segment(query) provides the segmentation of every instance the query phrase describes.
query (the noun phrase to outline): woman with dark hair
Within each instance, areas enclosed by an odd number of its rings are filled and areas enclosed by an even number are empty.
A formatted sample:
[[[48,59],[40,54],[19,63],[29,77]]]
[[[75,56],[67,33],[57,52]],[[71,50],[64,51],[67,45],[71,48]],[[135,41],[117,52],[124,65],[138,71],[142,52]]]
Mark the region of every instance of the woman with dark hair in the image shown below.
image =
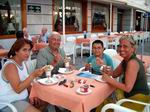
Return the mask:
[[[39,110],[37,109],[29,103],[28,102],[28,88],[30,87],[31,83],[34,79],[35,78],[42,75],[44,71],[44,69],[40,69],[42,68],[36,70],[29,75],[28,75],[26,67],[24,61],[26,61],[28,58],[30,54],[30,52],[33,46],[31,41],[30,41],[24,38],[16,40],[16,41],[11,48],[8,54],[8,60],[4,65],[1,72],[1,79],[2,79],[0,83],[1,89],[2,90],[0,93],[0,100],[2,101],[11,103],[17,108],[18,112],[22,112],[26,111],[31,112],[29,111],[35,112],[39,112]],[[2,112],[9,112],[8,107],[0,107],[1,111]],[[37,102],[37,99],[36,100]]]
[[[87,63],[85,65],[85,69],[87,70],[92,69],[92,72],[96,74],[100,75],[102,74],[100,70],[100,68],[102,65],[106,65],[111,67],[112,69],[113,67],[113,63],[111,57],[106,54],[103,53],[104,49],[103,42],[100,40],[95,40],[92,44],[92,49],[93,55],[89,57],[88,56]]]

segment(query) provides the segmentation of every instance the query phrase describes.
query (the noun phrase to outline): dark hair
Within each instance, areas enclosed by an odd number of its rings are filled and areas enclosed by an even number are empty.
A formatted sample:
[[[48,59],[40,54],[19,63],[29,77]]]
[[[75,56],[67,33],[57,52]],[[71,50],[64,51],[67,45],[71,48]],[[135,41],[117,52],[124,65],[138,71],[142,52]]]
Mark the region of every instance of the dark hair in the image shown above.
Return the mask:
[[[31,41],[27,39],[22,38],[17,40],[16,39],[15,43],[14,43],[9,51],[7,56],[9,57],[7,58],[10,58],[16,55],[15,51],[16,52],[19,51],[25,44],[29,44],[30,45],[30,49],[34,48],[33,47],[33,45],[32,41]]]
[[[17,31],[16,33],[16,37],[17,39],[24,38],[24,36],[23,31]]]
[[[103,42],[100,40],[95,40],[94,42],[93,40],[92,46],[95,44],[101,44],[102,47],[104,47]]]

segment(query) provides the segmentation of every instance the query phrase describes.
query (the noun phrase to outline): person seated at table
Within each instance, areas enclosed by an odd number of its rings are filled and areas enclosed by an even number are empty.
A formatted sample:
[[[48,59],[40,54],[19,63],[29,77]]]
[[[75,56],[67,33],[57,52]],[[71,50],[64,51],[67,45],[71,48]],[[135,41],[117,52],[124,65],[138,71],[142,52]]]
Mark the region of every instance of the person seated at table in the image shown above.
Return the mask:
[[[124,35],[126,36],[122,36],[119,41],[119,51],[120,55],[123,59],[123,60],[120,64],[114,71],[112,70],[108,71],[105,67],[103,70],[103,79],[110,85],[111,85],[119,90],[116,91],[117,94],[116,95],[117,100],[124,98],[145,102],[150,102],[149,87],[148,89],[147,81],[144,68],[142,61],[137,58],[136,55],[135,50],[136,52],[136,43],[131,35]],[[130,108],[139,112],[139,111],[142,112],[142,111],[144,107],[143,105],[140,105],[132,103],[124,103],[123,106]],[[122,82],[119,82],[113,79],[120,76],[123,75]],[[111,75],[114,78],[110,78]],[[98,112],[100,112],[99,110]]]
[[[0,101],[7,102],[11,103],[17,108],[18,112],[41,112],[33,106],[28,102],[28,90],[31,86],[32,81],[37,77],[41,76],[43,74],[44,70],[45,69],[40,68],[28,75],[26,66],[25,65],[24,61],[25,61],[29,58],[30,52],[33,46],[31,41],[23,38],[16,40],[16,41],[12,46],[9,52],[8,53],[8,59],[6,63],[3,66],[0,76],[1,80],[0,84],[1,88],[0,97]],[[3,112],[10,112],[9,108],[7,107],[1,107],[0,105],[0,111]],[[40,103],[38,99],[36,98],[32,98],[31,101],[33,103],[38,104]]]
[[[100,68],[102,65],[106,65],[111,67],[112,69],[113,67],[113,63],[111,57],[106,54],[103,53],[104,49],[103,42],[100,40],[95,40],[92,44],[92,49],[93,55],[89,57],[88,56],[87,63],[85,65],[85,70],[87,70],[92,69],[92,73],[100,75],[101,74],[102,74],[100,70]]]
[[[49,36],[48,29],[45,27],[43,27],[41,31],[40,37],[39,38],[39,42],[42,42],[47,43],[48,41],[48,34]]]
[[[24,38],[29,40],[32,41],[32,39],[28,32],[26,27],[24,27],[23,30],[23,34]]]
[[[54,67],[53,71],[52,69],[52,74],[54,74],[58,73],[58,69],[61,67],[64,67],[64,60],[63,60],[65,57],[65,53],[63,49],[60,49],[61,37],[61,35],[57,32],[52,32],[48,37],[48,41],[49,45],[46,47],[42,49],[41,48],[37,56],[37,63],[36,68],[38,68],[42,67],[46,65],[53,65]],[[42,77],[45,77],[45,75],[42,75]]]

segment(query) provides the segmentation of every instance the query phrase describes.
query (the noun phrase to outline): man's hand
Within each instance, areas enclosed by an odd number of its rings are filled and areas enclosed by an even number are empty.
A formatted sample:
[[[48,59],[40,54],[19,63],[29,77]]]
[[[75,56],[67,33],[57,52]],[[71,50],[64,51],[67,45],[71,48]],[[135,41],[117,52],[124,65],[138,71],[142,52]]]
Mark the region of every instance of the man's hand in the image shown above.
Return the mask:
[[[53,61],[50,63],[50,64],[54,66],[56,66],[59,61],[63,60],[63,59],[60,53],[58,52],[54,52],[52,53],[54,57]]]
[[[100,66],[106,64],[104,62],[100,57],[96,57],[96,64]]]

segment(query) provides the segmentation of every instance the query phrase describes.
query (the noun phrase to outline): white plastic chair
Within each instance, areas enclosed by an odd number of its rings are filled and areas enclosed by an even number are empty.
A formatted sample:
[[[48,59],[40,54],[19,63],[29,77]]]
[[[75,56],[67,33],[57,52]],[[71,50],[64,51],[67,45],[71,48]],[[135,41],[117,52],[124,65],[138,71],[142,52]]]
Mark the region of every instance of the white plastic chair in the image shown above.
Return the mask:
[[[96,39],[98,39],[98,35],[96,34],[91,34],[91,38]]]
[[[109,109],[114,109],[115,111],[116,112],[136,112],[136,111],[122,106],[120,105],[126,102],[130,102],[142,105],[146,106],[145,107],[143,111],[146,112],[150,112],[150,103],[146,103],[134,100],[128,99],[123,99],[119,100],[116,104],[111,104],[113,103],[108,104],[103,107],[101,112],[104,112]]]
[[[27,69],[27,70],[29,74],[34,71],[36,67],[37,59],[32,59],[34,60],[29,60],[25,62]]]
[[[12,105],[12,104],[4,102],[0,102],[0,105],[3,106],[8,106],[12,111],[13,112],[17,112],[17,108],[16,110],[15,106]]]
[[[117,46],[119,43],[119,38],[117,37],[114,38],[113,36],[112,41],[108,41],[108,48],[115,48],[117,51]]]
[[[82,67],[78,70],[81,72],[85,70],[85,67]]]
[[[75,48],[75,42],[70,41],[66,42],[64,45],[63,43],[63,48],[65,52],[66,56],[68,56],[73,55],[73,64],[75,64],[75,58],[76,54],[74,53],[76,53]]]
[[[76,38],[75,36],[70,36],[66,38],[66,41],[69,42],[70,41],[75,42]]]
[[[114,69],[118,68],[116,67],[122,62],[120,60],[114,57],[112,57],[113,65]]]
[[[117,51],[114,49],[106,49],[105,48],[104,53],[110,56],[111,57],[115,56],[116,54],[117,56]]]
[[[11,104],[7,102],[2,101],[4,102],[0,101],[0,109],[5,108],[3,107],[8,106],[12,111],[13,112],[17,112],[17,109]],[[3,82],[5,81],[2,80],[1,71],[0,69],[0,85],[1,85],[5,84]]]
[[[91,42],[87,45],[85,44],[88,44],[83,42],[81,45],[81,60],[83,57],[83,50],[89,50],[90,52],[90,57],[92,54],[92,42],[90,41]]]
[[[7,60],[7,58],[3,57],[1,58],[0,59],[1,59],[0,62],[1,66],[5,65],[4,64]]]
[[[106,34],[102,33],[98,33],[98,37],[104,36]]]
[[[108,104],[107,104],[102,108],[101,112],[105,112],[109,109],[112,109],[116,111],[114,112],[118,111],[116,112],[136,112],[136,111],[126,108],[116,104],[110,103]]]
[[[122,99],[120,100],[115,104],[120,105],[126,102],[130,102],[142,105],[146,106],[145,107],[143,111],[146,112],[150,112],[150,103],[146,103],[139,101],[128,99]]]
[[[90,52],[90,57],[92,53],[92,48],[91,44],[93,43],[89,42],[91,43],[83,42],[79,45],[76,45],[76,49],[80,48],[81,50],[81,60],[83,57],[83,50],[89,50]],[[81,35],[76,37],[78,38],[76,39],[81,38],[85,38],[83,37],[85,36]]]
[[[78,51],[76,50],[79,49],[81,50],[81,44],[75,44],[75,51]],[[84,38],[84,36],[82,35],[80,35],[76,37],[76,39],[80,38]],[[77,52],[76,52],[75,52],[75,56],[77,56]]]

